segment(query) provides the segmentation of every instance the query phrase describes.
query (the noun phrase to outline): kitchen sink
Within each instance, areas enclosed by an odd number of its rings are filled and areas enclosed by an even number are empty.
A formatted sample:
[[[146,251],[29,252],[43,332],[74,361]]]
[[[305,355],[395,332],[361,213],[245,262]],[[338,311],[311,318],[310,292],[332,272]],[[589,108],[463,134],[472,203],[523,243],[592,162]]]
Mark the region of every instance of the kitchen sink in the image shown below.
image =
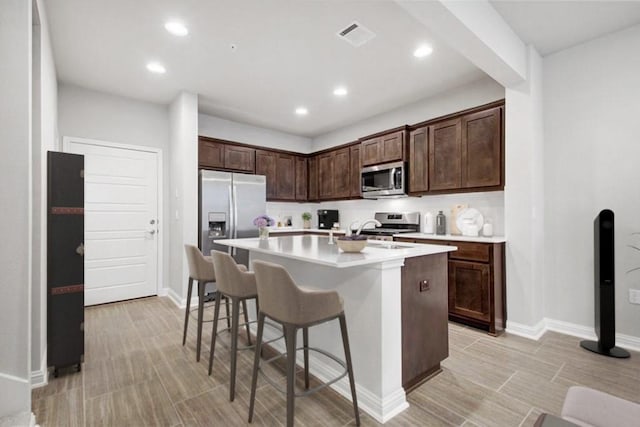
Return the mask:
[[[413,247],[413,246],[398,244],[394,242],[372,242],[370,240],[367,244],[367,247],[377,248],[384,249],[405,249]]]

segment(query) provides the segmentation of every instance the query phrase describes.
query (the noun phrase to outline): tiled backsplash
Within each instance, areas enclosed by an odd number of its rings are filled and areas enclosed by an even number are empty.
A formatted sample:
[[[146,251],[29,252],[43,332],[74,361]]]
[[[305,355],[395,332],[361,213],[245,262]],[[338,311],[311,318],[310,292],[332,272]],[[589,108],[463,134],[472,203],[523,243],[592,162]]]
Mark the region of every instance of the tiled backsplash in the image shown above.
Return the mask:
[[[466,193],[390,199],[366,200],[352,200],[316,203],[299,203],[267,202],[267,213],[276,219],[282,221],[287,216],[292,216],[292,225],[297,228],[302,227],[301,213],[308,212],[312,213],[311,227],[317,227],[317,209],[339,209],[341,228],[347,228],[351,222],[372,218],[375,212],[412,212],[416,211],[422,213],[421,222],[424,221],[424,215],[429,211],[435,216],[440,209],[447,217],[447,226],[451,221],[451,208],[458,204],[466,204],[470,207],[478,209],[484,217],[485,221],[489,220],[493,224],[494,234],[500,236],[504,235],[504,191],[494,192]]]

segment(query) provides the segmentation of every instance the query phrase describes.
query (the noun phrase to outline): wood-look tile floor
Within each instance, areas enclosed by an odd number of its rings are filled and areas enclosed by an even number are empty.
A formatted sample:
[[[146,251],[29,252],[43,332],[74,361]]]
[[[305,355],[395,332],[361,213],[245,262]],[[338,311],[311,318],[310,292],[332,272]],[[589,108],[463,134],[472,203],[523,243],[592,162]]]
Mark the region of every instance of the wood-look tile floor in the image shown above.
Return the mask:
[[[248,402],[253,352],[246,351],[239,353],[236,400],[229,403],[229,352],[221,345],[216,346],[213,376],[207,374],[211,322],[204,325],[202,356],[200,362],[195,362],[196,322],[191,319],[186,346],[181,346],[183,314],[168,298],[154,297],[88,308],[85,312],[85,362],[81,373],[62,373],[58,379],[51,376],[47,386],[33,390],[33,412],[41,426],[226,426],[247,425]],[[579,339],[555,333],[548,333],[537,342],[506,334],[499,337],[491,337],[480,331],[450,323],[450,357],[443,362],[443,371],[407,396],[411,406],[386,424],[392,426],[531,426],[541,412],[559,414],[567,388],[580,384],[640,403],[640,353],[633,353],[631,359],[611,359],[593,354],[579,348]],[[296,400],[296,426],[355,426],[351,404],[329,388],[313,396]],[[286,421],[286,398],[260,379],[253,426],[280,426]],[[372,418],[361,412],[362,426],[379,425]],[[268,374],[272,377],[282,378],[282,371],[273,366]],[[207,308],[207,315],[211,316],[212,308]]]

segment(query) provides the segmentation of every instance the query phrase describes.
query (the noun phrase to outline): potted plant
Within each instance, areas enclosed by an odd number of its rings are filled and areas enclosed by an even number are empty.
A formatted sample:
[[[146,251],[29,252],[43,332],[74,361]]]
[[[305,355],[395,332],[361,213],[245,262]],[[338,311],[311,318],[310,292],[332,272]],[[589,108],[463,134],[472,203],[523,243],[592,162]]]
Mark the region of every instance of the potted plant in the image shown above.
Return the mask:
[[[302,213],[303,224],[303,228],[305,229],[309,229],[310,227],[310,221],[312,217],[311,213],[307,212],[303,212],[305,213]]]

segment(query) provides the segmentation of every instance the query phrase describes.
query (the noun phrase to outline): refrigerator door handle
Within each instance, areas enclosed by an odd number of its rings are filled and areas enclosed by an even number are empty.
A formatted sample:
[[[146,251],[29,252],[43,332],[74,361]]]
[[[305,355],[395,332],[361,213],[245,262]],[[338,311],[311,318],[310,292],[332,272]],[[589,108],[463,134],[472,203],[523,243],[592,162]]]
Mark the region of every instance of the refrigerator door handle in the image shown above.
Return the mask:
[[[235,228],[235,212],[234,208],[233,195],[232,187],[231,183],[228,187],[229,199],[229,228],[228,232],[229,238],[234,238]],[[233,255],[233,248],[229,246],[227,252],[231,255]]]
[[[237,187],[234,183],[233,186],[233,192],[232,197],[233,203],[234,219],[234,223],[233,238],[237,240],[237,223],[238,213],[237,208]],[[232,255],[236,255],[237,251],[238,250],[234,247],[232,250]]]

